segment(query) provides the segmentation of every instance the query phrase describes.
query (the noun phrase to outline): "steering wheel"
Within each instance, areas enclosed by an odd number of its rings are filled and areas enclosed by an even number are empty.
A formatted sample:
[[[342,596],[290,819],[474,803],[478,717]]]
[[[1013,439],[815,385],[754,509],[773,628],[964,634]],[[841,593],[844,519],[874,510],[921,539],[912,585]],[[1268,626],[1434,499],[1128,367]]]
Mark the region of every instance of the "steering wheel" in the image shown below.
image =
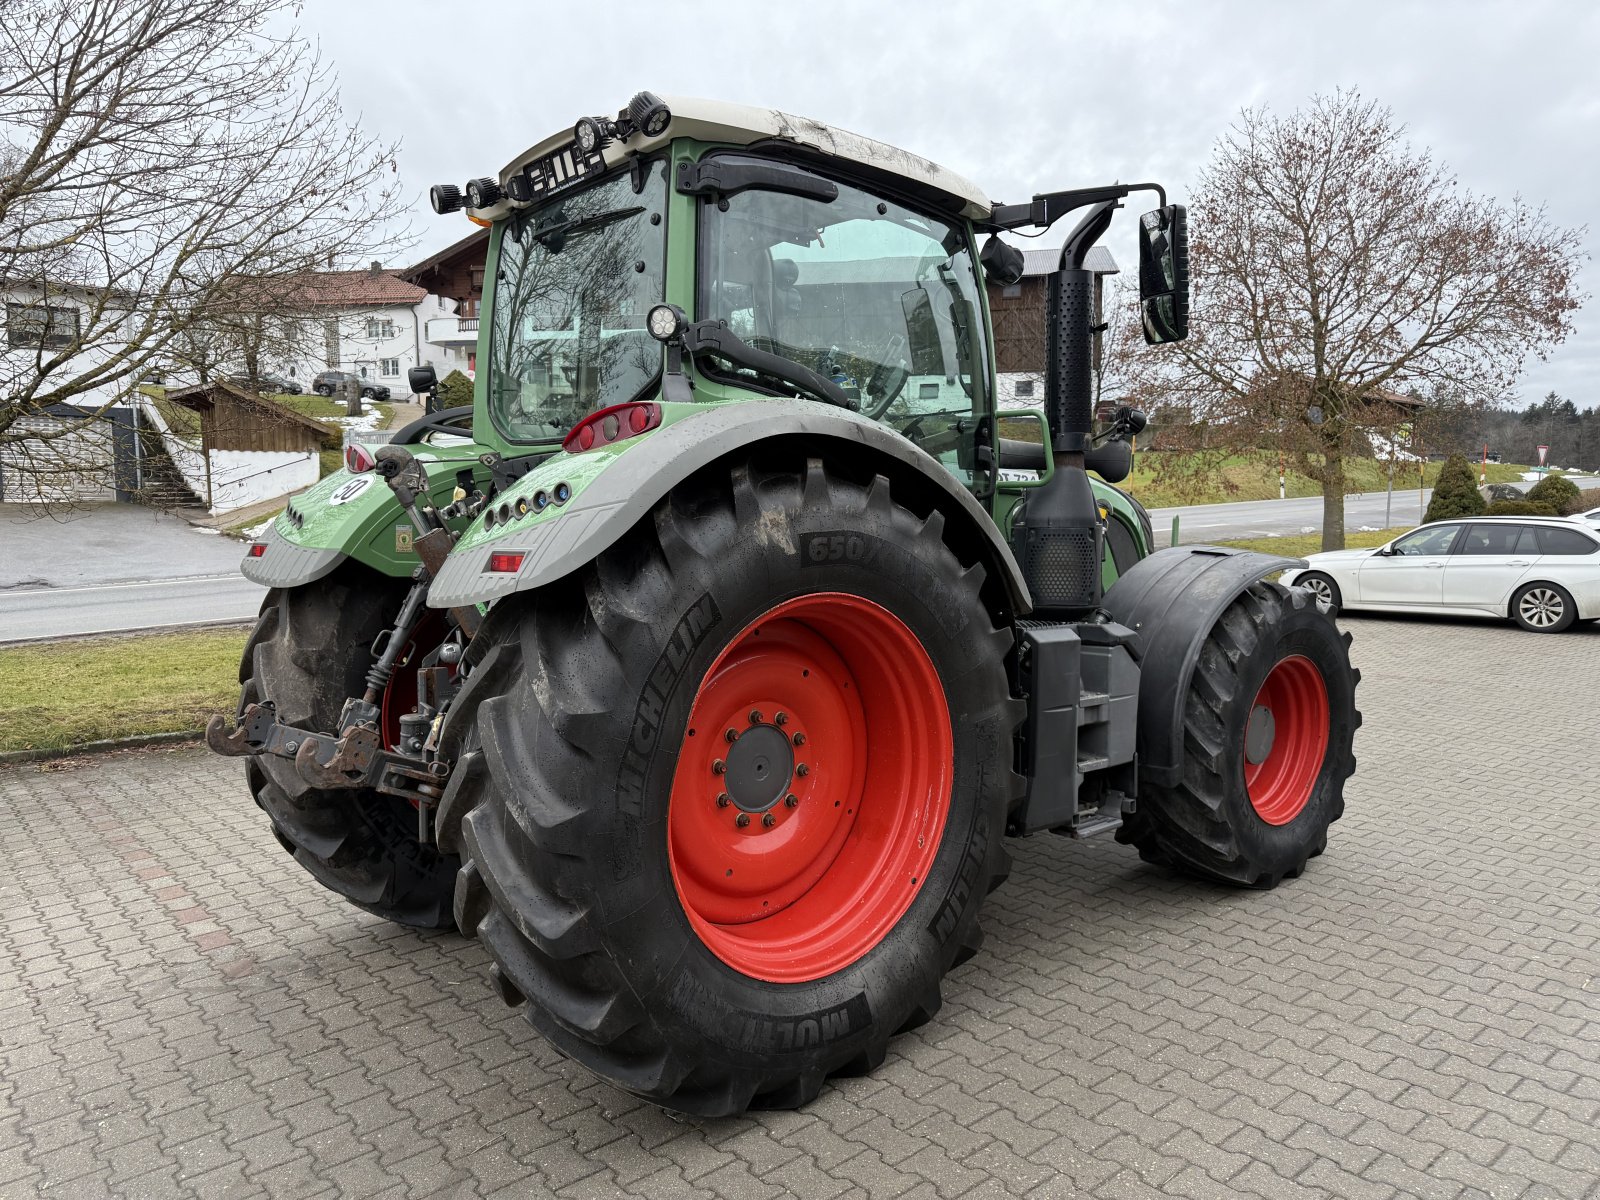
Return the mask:
[[[867,381],[863,391],[866,398],[861,410],[864,415],[873,420],[880,419],[904,389],[910,377],[910,369],[902,359],[894,364],[881,360]],[[884,354],[892,353],[897,339],[891,338],[884,348]]]

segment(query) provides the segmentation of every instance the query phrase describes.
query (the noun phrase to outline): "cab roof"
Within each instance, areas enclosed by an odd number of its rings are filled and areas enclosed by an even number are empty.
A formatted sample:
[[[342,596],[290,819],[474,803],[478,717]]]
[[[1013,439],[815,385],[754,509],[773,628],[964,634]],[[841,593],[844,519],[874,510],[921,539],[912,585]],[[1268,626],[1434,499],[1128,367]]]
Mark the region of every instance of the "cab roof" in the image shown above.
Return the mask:
[[[632,154],[661,148],[676,137],[746,146],[762,143],[786,143],[809,153],[839,159],[870,171],[900,177],[920,191],[934,193],[950,211],[972,220],[988,219],[993,204],[972,182],[935,162],[890,145],[815,120],[772,109],[690,97],[662,96],[673,117],[661,135],[652,138],[639,133],[606,146],[603,153],[607,168],[624,163]],[[500,173],[501,185],[533,161],[573,140],[570,126],[542,140],[512,160]],[[474,210],[479,216],[496,217],[522,205],[504,200],[490,209]]]

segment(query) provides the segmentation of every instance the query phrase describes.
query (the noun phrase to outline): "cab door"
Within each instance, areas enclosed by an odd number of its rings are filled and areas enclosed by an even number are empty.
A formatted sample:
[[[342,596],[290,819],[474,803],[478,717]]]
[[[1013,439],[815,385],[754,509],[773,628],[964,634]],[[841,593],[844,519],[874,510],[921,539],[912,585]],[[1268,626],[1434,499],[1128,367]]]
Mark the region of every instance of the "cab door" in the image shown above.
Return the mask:
[[[1504,614],[1511,593],[1521,579],[1527,575],[1539,556],[1539,549],[1533,527],[1497,522],[1476,522],[1468,526],[1455,546],[1444,569],[1442,603],[1447,606]]]
[[[1439,606],[1442,602],[1443,580],[1452,545],[1456,542],[1463,528],[1460,524],[1428,526],[1408,534],[1362,562],[1357,573],[1361,602],[1397,606]]]

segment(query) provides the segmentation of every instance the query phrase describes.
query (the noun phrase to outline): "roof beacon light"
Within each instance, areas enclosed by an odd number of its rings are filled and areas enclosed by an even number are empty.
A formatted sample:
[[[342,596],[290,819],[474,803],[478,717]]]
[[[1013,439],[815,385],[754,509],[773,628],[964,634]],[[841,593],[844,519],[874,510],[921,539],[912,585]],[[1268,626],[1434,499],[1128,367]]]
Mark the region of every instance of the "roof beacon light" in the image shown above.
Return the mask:
[[[579,453],[595,449],[648,432],[660,425],[662,417],[661,405],[651,402],[635,402],[616,405],[601,409],[587,417],[572,429],[563,441],[563,448],[570,453]],[[557,495],[558,502],[564,502],[563,498]]]
[[[344,458],[346,467],[351,473],[358,474],[372,471],[376,465],[376,458],[372,451],[363,445],[353,443],[346,447]]]

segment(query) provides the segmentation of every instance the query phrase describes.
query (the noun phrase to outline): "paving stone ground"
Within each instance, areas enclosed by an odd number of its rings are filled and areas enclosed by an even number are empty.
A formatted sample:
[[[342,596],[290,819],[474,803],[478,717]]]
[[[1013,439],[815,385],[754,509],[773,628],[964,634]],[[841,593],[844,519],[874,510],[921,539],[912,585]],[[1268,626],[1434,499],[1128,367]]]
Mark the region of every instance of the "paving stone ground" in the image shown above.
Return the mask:
[[[832,1084],[807,1110],[712,1122],[678,1120],[609,1088],[552,1051],[486,987],[484,950],[455,936],[419,936],[357,912],[321,890],[279,848],[243,789],[238,765],[192,749],[111,757],[62,770],[0,770],[0,1193],[6,1196],[449,1196],[984,1197],[1011,1194],[1122,1196],[1600,1196],[1600,720],[1570,695],[1600,676],[1600,624],[1552,638],[1485,623],[1351,619],[1365,716],[1347,814],[1306,876],[1269,893],[1233,892],[1167,875],[1115,844],[1040,836],[1018,845],[1014,876],[986,905],[987,948],[952,976],[938,1018],[900,1040],[875,1076]]]

